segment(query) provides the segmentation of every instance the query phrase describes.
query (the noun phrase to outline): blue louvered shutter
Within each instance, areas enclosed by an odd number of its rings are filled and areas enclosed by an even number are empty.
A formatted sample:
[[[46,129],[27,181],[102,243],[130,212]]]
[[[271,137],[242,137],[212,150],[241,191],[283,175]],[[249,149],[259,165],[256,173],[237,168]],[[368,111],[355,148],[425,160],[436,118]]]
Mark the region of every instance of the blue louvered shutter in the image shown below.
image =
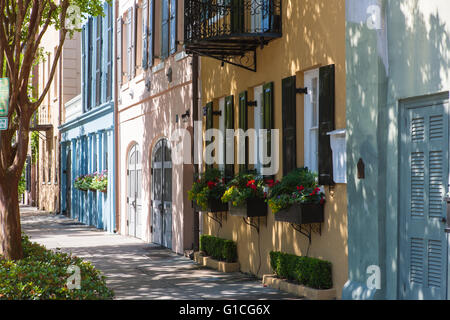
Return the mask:
[[[113,8],[111,4],[107,6],[108,11],[107,24],[107,45],[104,46],[107,48],[106,55],[106,94],[106,101],[112,101],[113,83],[113,26]]]
[[[148,68],[148,32],[149,34],[148,27],[148,0],[143,0],[142,7],[142,60],[142,68],[145,70],[149,69]]]
[[[88,21],[88,46],[87,69],[88,76],[87,83],[88,90],[87,94],[88,98],[87,110],[91,109],[95,102],[93,92],[95,92],[95,84],[93,80],[95,78],[93,65],[94,59],[93,60],[94,54],[94,48],[93,19],[91,16]]]
[[[163,0],[162,3],[162,15],[161,36],[161,57],[164,58],[168,57],[169,53],[169,0]]]
[[[170,0],[170,54],[174,54],[177,50],[177,40],[176,42],[177,36],[177,0]]]
[[[98,106],[101,104],[101,99],[102,91],[101,93],[102,83],[102,71],[103,57],[103,53],[102,46],[103,48],[102,30],[102,26],[103,20],[101,16],[95,17],[95,49],[94,56],[96,60],[95,63],[95,105]]]
[[[148,0],[148,7],[149,5],[148,13],[149,17],[148,22],[148,51],[148,65],[149,67],[153,66],[153,60],[154,54],[153,56],[154,44],[154,36],[153,38],[154,30],[154,1],[152,0]]]
[[[102,19],[102,36],[103,40],[102,49],[102,55],[103,57],[101,66],[102,68],[101,95],[101,103],[105,103],[107,99],[108,76],[108,57],[109,41],[108,35],[109,11],[108,7],[110,7],[106,1],[103,5],[103,9],[106,16]]]
[[[89,37],[88,30],[88,24],[85,24],[82,29],[82,82],[83,106],[83,110],[84,112],[88,110],[88,84],[89,86],[88,79],[89,79],[88,74],[88,52],[89,48],[88,35]]]

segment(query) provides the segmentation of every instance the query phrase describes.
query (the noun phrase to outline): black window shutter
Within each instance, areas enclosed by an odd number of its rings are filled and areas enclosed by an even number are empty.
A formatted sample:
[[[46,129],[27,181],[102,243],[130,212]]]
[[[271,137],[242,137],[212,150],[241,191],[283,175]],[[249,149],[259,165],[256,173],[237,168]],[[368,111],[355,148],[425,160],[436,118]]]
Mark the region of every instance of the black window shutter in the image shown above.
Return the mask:
[[[147,70],[148,66],[148,0],[143,0],[142,7],[142,60],[142,66],[143,70]]]
[[[239,94],[239,129],[242,129],[245,133],[248,129],[248,117],[247,104],[248,96],[247,91],[245,91]],[[239,172],[245,172],[248,168],[248,142],[246,137],[245,140],[245,164],[240,164],[239,167]],[[240,143],[242,143],[241,140]]]
[[[233,95],[225,98],[225,139],[226,137],[226,130],[229,129],[234,129],[234,97]],[[234,164],[228,164],[225,162],[225,176],[227,180],[233,177],[234,175]],[[226,156],[227,143],[225,146],[225,159],[226,161],[227,154]],[[234,146],[234,137],[232,143]]]
[[[293,170],[296,169],[297,164],[296,135],[296,75],[282,80],[282,123],[283,145],[282,149],[283,151],[283,175],[286,175]]]
[[[209,102],[206,106],[206,124],[205,129],[208,130],[213,128],[213,102]],[[212,141],[207,141],[205,146],[207,146],[212,143],[210,142]],[[212,167],[212,165],[206,165],[207,170],[208,169]]]
[[[274,105],[274,97],[273,93],[274,89],[274,85],[272,81],[271,83],[264,84],[263,91],[263,122],[262,129],[267,129],[267,154],[270,158],[272,155],[272,145],[271,136],[272,132],[271,131],[274,127],[274,115],[273,111]],[[265,165],[266,167],[270,165]]]
[[[319,185],[334,185],[333,174],[332,152],[330,142],[330,136],[326,133],[333,131],[335,128],[334,124],[335,112],[335,64],[319,68],[319,143],[318,147],[319,171]]]

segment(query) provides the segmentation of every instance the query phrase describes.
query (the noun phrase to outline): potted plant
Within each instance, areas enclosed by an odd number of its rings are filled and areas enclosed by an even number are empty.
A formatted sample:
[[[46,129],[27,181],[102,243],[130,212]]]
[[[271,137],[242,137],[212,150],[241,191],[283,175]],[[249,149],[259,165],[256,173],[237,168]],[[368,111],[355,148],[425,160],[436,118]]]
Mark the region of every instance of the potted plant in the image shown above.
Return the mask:
[[[229,203],[229,211],[231,215],[246,217],[261,217],[267,215],[267,208],[266,197],[267,199],[266,185],[262,177],[260,177],[252,173],[240,173],[235,178],[230,181],[222,198],[222,202]]]
[[[220,212],[224,212],[228,211],[228,204],[224,204],[221,200],[221,198],[226,189],[223,173],[219,170],[214,168],[209,168],[202,175],[197,178],[193,185],[192,189],[188,192],[188,196],[191,201],[193,201],[194,207],[199,211],[205,211],[213,213]]]
[[[317,175],[305,168],[301,168],[293,171],[284,177],[281,182],[270,184],[270,188],[268,204],[275,216],[275,220],[297,224],[301,224],[320,223],[324,222],[324,205],[325,201],[324,194],[319,187],[317,181]]]
[[[88,188],[85,187],[85,175],[81,175],[76,178],[74,182],[74,187],[79,190],[84,191],[88,191]]]
[[[103,170],[103,171],[99,173],[95,173],[91,184],[91,188],[99,191],[103,193],[106,193],[107,191],[108,181],[107,170]]]

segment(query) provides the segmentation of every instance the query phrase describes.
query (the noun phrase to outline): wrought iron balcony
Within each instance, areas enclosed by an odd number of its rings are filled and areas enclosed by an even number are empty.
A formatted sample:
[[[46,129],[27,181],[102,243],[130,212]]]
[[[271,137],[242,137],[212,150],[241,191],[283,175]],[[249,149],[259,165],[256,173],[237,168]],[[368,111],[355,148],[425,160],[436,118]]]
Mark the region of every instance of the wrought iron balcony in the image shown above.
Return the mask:
[[[196,53],[203,56],[208,56],[256,72],[256,51],[258,47],[264,48],[271,40],[282,37],[281,8],[281,0],[185,0],[184,24],[185,22],[184,42],[187,53]]]

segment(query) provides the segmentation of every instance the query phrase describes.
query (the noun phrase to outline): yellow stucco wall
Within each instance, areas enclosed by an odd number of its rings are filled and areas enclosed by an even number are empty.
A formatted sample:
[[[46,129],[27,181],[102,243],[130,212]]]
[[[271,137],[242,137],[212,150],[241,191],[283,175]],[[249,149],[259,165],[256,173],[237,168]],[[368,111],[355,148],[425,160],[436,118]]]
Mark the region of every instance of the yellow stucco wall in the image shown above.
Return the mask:
[[[214,109],[218,110],[218,99],[230,95],[235,96],[235,127],[238,127],[238,97],[240,92],[248,89],[249,101],[253,99],[253,88],[268,82],[274,82],[275,128],[282,128],[282,90],[281,83],[282,79],[297,74],[297,87],[303,87],[303,76],[305,71],[335,63],[336,71],[336,96],[335,125],[336,129],[345,128],[346,81],[345,76],[345,0],[284,0],[282,4],[283,37],[273,41],[267,46],[257,51],[257,73],[226,64],[222,68],[220,62],[209,58],[201,58],[202,105],[214,100]],[[241,271],[260,275],[271,273],[269,261],[269,252],[275,250],[300,255],[306,255],[308,250],[308,241],[306,237],[297,232],[287,223],[274,222],[274,217],[269,208],[268,216],[260,220],[260,234],[253,228],[244,223],[242,219],[228,215],[224,218],[222,228],[213,220],[203,215],[203,233],[233,240],[238,243],[238,252]],[[345,184],[339,184],[332,188],[325,187],[327,202],[325,208],[325,222],[322,226],[322,234],[314,233],[308,255],[330,261],[333,265],[333,281],[339,297],[343,286],[347,280],[348,263],[347,234],[347,200]],[[297,101],[297,164],[300,168],[304,164],[303,143],[303,113],[304,97],[298,94]],[[281,179],[282,159],[280,159],[280,173],[276,178]],[[280,133],[280,146],[282,146],[282,137]],[[254,116],[249,112],[249,119]],[[217,127],[217,118],[214,125]]]

